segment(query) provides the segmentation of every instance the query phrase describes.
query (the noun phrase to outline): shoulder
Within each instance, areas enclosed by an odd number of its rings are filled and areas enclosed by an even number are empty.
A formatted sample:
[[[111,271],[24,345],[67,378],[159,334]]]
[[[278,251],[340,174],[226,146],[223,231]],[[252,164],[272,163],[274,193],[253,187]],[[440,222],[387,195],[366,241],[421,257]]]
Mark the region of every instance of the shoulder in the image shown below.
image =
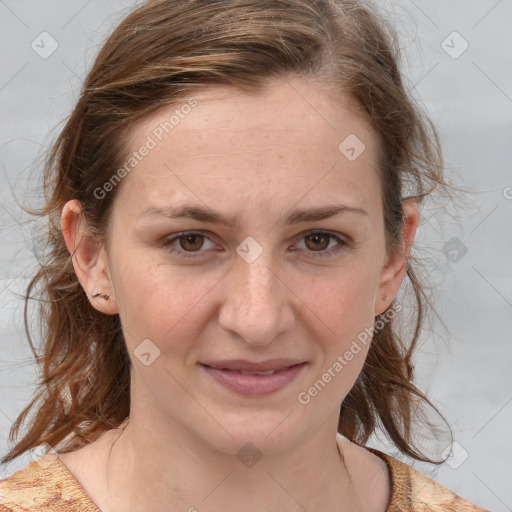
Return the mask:
[[[344,455],[346,465],[355,485],[367,495],[360,496],[365,499],[362,507],[366,510],[384,510],[388,512],[485,512],[489,511],[470,502],[403,462],[376,449],[371,448],[350,441],[339,433],[337,439],[340,450]]]
[[[0,512],[79,512],[100,512],[88,498],[84,491],[64,464],[54,454],[47,454],[36,461],[32,462],[6,479],[0,480]]]
[[[411,466],[375,449],[365,448],[369,451],[382,458],[388,466],[391,477],[391,498],[387,512],[399,512],[406,510],[417,512],[457,512],[461,511],[468,512],[490,512],[472,503],[418,471]]]

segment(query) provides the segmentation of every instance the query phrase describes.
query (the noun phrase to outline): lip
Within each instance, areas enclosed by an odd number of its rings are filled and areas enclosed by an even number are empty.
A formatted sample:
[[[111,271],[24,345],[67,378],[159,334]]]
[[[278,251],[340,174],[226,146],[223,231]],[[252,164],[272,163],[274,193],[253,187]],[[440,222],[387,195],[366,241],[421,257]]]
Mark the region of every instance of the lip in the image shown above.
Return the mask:
[[[249,396],[265,396],[276,392],[282,389],[294,380],[306,365],[307,362],[281,358],[283,359],[275,359],[259,362],[254,362],[243,360],[227,360],[201,363],[202,368],[219,383],[228,389],[242,395]],[[242,374],[241,371],[248,372],[257,372],[274,371],[274,373],[266,375],[253,374],[253,375]]]
[[[287,358],[276,358],[263,361],[250,361],[242,359],[221,360],[215,361],[205,361],[201,364],[217,369],[237,370],[246,371],[267,371],[276,370],[288,367],[305,362],[303,360]]]

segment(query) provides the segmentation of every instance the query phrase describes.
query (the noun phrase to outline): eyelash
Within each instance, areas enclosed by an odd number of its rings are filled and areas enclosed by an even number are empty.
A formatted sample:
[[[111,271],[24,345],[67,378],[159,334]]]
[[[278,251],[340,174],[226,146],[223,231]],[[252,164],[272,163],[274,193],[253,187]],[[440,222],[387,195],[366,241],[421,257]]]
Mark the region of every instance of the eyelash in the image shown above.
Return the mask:
[[[339,244],[336,246],[328,250],[316,251],[308,250],[312,258],[319,258],[333,255],[347,248],[349,244],[334,233],[333,232],[318,230],[314,230],[305,233],[300,240],[301,240],[311,235],[326,235],[330,237],[329,244],[333,238]],[[171,244],[183,236],[190,235],[199,235],[211,241],[207,236],[200,232],[192,231],[187,231],[176,234],[166,238],[162,241],[161,246],[165,247],[169,252],[180,255],[187,258],[197,258],[199,253],[206,252],[201,250],[195,251],[186,251],[182,249],[178,249]]]

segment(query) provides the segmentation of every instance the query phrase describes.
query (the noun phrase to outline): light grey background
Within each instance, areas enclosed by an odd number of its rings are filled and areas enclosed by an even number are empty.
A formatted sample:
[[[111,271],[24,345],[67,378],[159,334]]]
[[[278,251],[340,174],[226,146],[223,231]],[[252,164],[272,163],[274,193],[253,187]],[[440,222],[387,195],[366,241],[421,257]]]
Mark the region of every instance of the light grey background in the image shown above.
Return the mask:
[[[509,334],[512,327],[512,169],[512,0],[381,0],[382,5],[398,27],[406,56],[404,63],[408,85],[440,128],[450,179],[476,192],[459,198],[458,205],[425,209],[420,231],[417,256],[422,256],[432,279],[434,297],[439,316],[422,338],[422,348],[417,360],[418,381],[449,420],[457,440],[451,460],[439,467],[417,464],[419,469],[468,499],[497,512],[512,510],[512,427],[512,345]],[[6,453],[8,429],[33,393],[36,374],[22,327],[23,301],[15,294],[22,293],[34,268],[31,236],[38,228],[24,222],[27,218],[14,201],[36,205],[41,199],[26,192],[33,192],[41,169],[33,160],[58,131],[51,132],[71,110],[85,74],[105,36],[136,1],[71,0],[0,0],[1,55],[0,80],[0,146],[2,167],[0,181],[0,344],[2,351],[0,370],[0,453]],[[47,31],[59,46],[47,59],[32,50],[31,43],[46,38],[41,52],[50,50],[51,40],[39,34]],[[28,455],[1,469],[0,479],[25,466],[31,460]],[[385,449],[386,445],[373,438],[372,445]]]

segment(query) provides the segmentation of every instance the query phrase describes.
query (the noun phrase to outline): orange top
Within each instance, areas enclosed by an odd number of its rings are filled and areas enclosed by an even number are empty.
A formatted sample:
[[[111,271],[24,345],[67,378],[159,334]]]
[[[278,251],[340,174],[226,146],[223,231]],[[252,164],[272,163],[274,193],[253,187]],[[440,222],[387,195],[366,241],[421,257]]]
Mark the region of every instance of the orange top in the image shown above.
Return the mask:
[[[0,480],[0,512],[101,512],[88,496],[75,477],[58,457],[49,453],[3,480]],[[490,512],[471,503],[404,463],[375,449],[364,447],[385,461],[390,473],[391,488],[390,499],[386,512]]]

